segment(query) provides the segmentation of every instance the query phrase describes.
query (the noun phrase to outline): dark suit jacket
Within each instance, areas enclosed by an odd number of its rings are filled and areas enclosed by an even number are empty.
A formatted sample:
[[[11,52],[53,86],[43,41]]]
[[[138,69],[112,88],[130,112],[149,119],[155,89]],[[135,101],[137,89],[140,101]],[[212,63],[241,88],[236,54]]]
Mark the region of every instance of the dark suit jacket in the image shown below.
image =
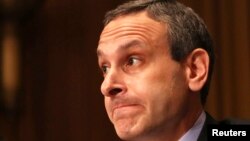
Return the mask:
[[[246,124],[250,125],[250,122],[248,121],[241,120],[237,119],[226,119],[221,121],[217,121],[211,116],[207,113],[206,114],[206,119],[200,134],[197,141],[207,141],[207,126],[210,124],[215,124],[226,125],[241,124]]]

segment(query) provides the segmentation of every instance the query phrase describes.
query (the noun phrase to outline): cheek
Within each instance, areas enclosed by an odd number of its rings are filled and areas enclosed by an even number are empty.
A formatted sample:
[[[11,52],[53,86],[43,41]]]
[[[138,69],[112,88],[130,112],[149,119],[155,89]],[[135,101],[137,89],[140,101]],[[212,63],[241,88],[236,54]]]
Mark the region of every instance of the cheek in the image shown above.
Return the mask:
[[[134,89],[136,94],[139,95],[140,95],[141,98],[148,99],[154,99],[160,96],[162,96],[168,93],[169,89],[171,89],[171,80],[172,82],[171,76],[166,73],[167,72],[163,72],[157,71],[159,72],[154,71],[156,72],[151,72],[145,73],[133,80],[131,84],[129,85]]]
[[[184,77],[182,73],[177,71],[171,71],[167,72],[162,70],[157,72],[156,72],[145,75],[134,80],[134,85],[131,86],[134,87],[134,92],[144,103],[147,110],[149,114],[153,117],[157,116],[160,117],[167,114],[172,115],[177,113],[174,112],[179,110],[177,109],[181,109],[181,107],[180,103],[183,102],[184,98],[184,93],[186,90]]]
[[[134,84],[131,83],[130,87],[134,92],[135,96],[143,102],[147,108],[147,110],[151,111],[153,107],[154,108],[157,108],[164,105],[158,103],[162,103],[168,101],[170,94],[170,92],[171,88],[169,83],[171,83],[170,78],[168,75],[156,75],[160,73],[157,72],[154,72],[149,74],[138,77],[132,81],[133,83]]]

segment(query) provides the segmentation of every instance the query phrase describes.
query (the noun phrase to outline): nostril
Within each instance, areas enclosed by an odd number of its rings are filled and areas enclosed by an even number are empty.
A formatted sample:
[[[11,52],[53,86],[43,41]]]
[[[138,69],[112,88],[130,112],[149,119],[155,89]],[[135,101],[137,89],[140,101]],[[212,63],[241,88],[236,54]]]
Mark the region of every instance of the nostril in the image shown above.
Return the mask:
[[[113,88],[113,89],[109,91],[110,96],[111,95],[115,95],[121,92],[123,90],[119,88]]]

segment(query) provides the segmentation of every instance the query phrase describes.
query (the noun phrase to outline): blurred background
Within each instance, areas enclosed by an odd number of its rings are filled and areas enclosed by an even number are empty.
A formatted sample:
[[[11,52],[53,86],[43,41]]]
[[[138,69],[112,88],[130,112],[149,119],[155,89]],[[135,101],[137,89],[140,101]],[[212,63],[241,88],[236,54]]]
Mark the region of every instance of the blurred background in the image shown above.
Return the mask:
[[[90,0],[0,0],[0,136],[6,141],[119,141],[112,126],[107,117],[103,104],[103,98],[99,89],[102,79],[97,66],[96,48],[100,33],[103,27],[102,22],[105,11],[113,8],[125,0],[106,0],[102,1]],[[181,0],[179,1],[191,7],[205,20],[214,40],[216,49],[217,59],[211,90],[207,101],[206,108],[213,116],[219,120],[226,118],[237,118],[250,120],[250,33],[250,0]]]

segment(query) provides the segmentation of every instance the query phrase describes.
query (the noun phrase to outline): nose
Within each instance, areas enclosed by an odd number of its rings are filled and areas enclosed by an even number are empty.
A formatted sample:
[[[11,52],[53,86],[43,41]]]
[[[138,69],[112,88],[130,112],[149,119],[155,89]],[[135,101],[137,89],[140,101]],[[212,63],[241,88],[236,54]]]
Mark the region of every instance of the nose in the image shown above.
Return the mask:
[[[105,96],[111,97],[116,95],[124,93],[126,89],[125,86],[123,78],[123,75],[122,74],[115,70],[110,70],[110,71],[105,77],[103,83],[102,81],[101,90],[102,94]]]

